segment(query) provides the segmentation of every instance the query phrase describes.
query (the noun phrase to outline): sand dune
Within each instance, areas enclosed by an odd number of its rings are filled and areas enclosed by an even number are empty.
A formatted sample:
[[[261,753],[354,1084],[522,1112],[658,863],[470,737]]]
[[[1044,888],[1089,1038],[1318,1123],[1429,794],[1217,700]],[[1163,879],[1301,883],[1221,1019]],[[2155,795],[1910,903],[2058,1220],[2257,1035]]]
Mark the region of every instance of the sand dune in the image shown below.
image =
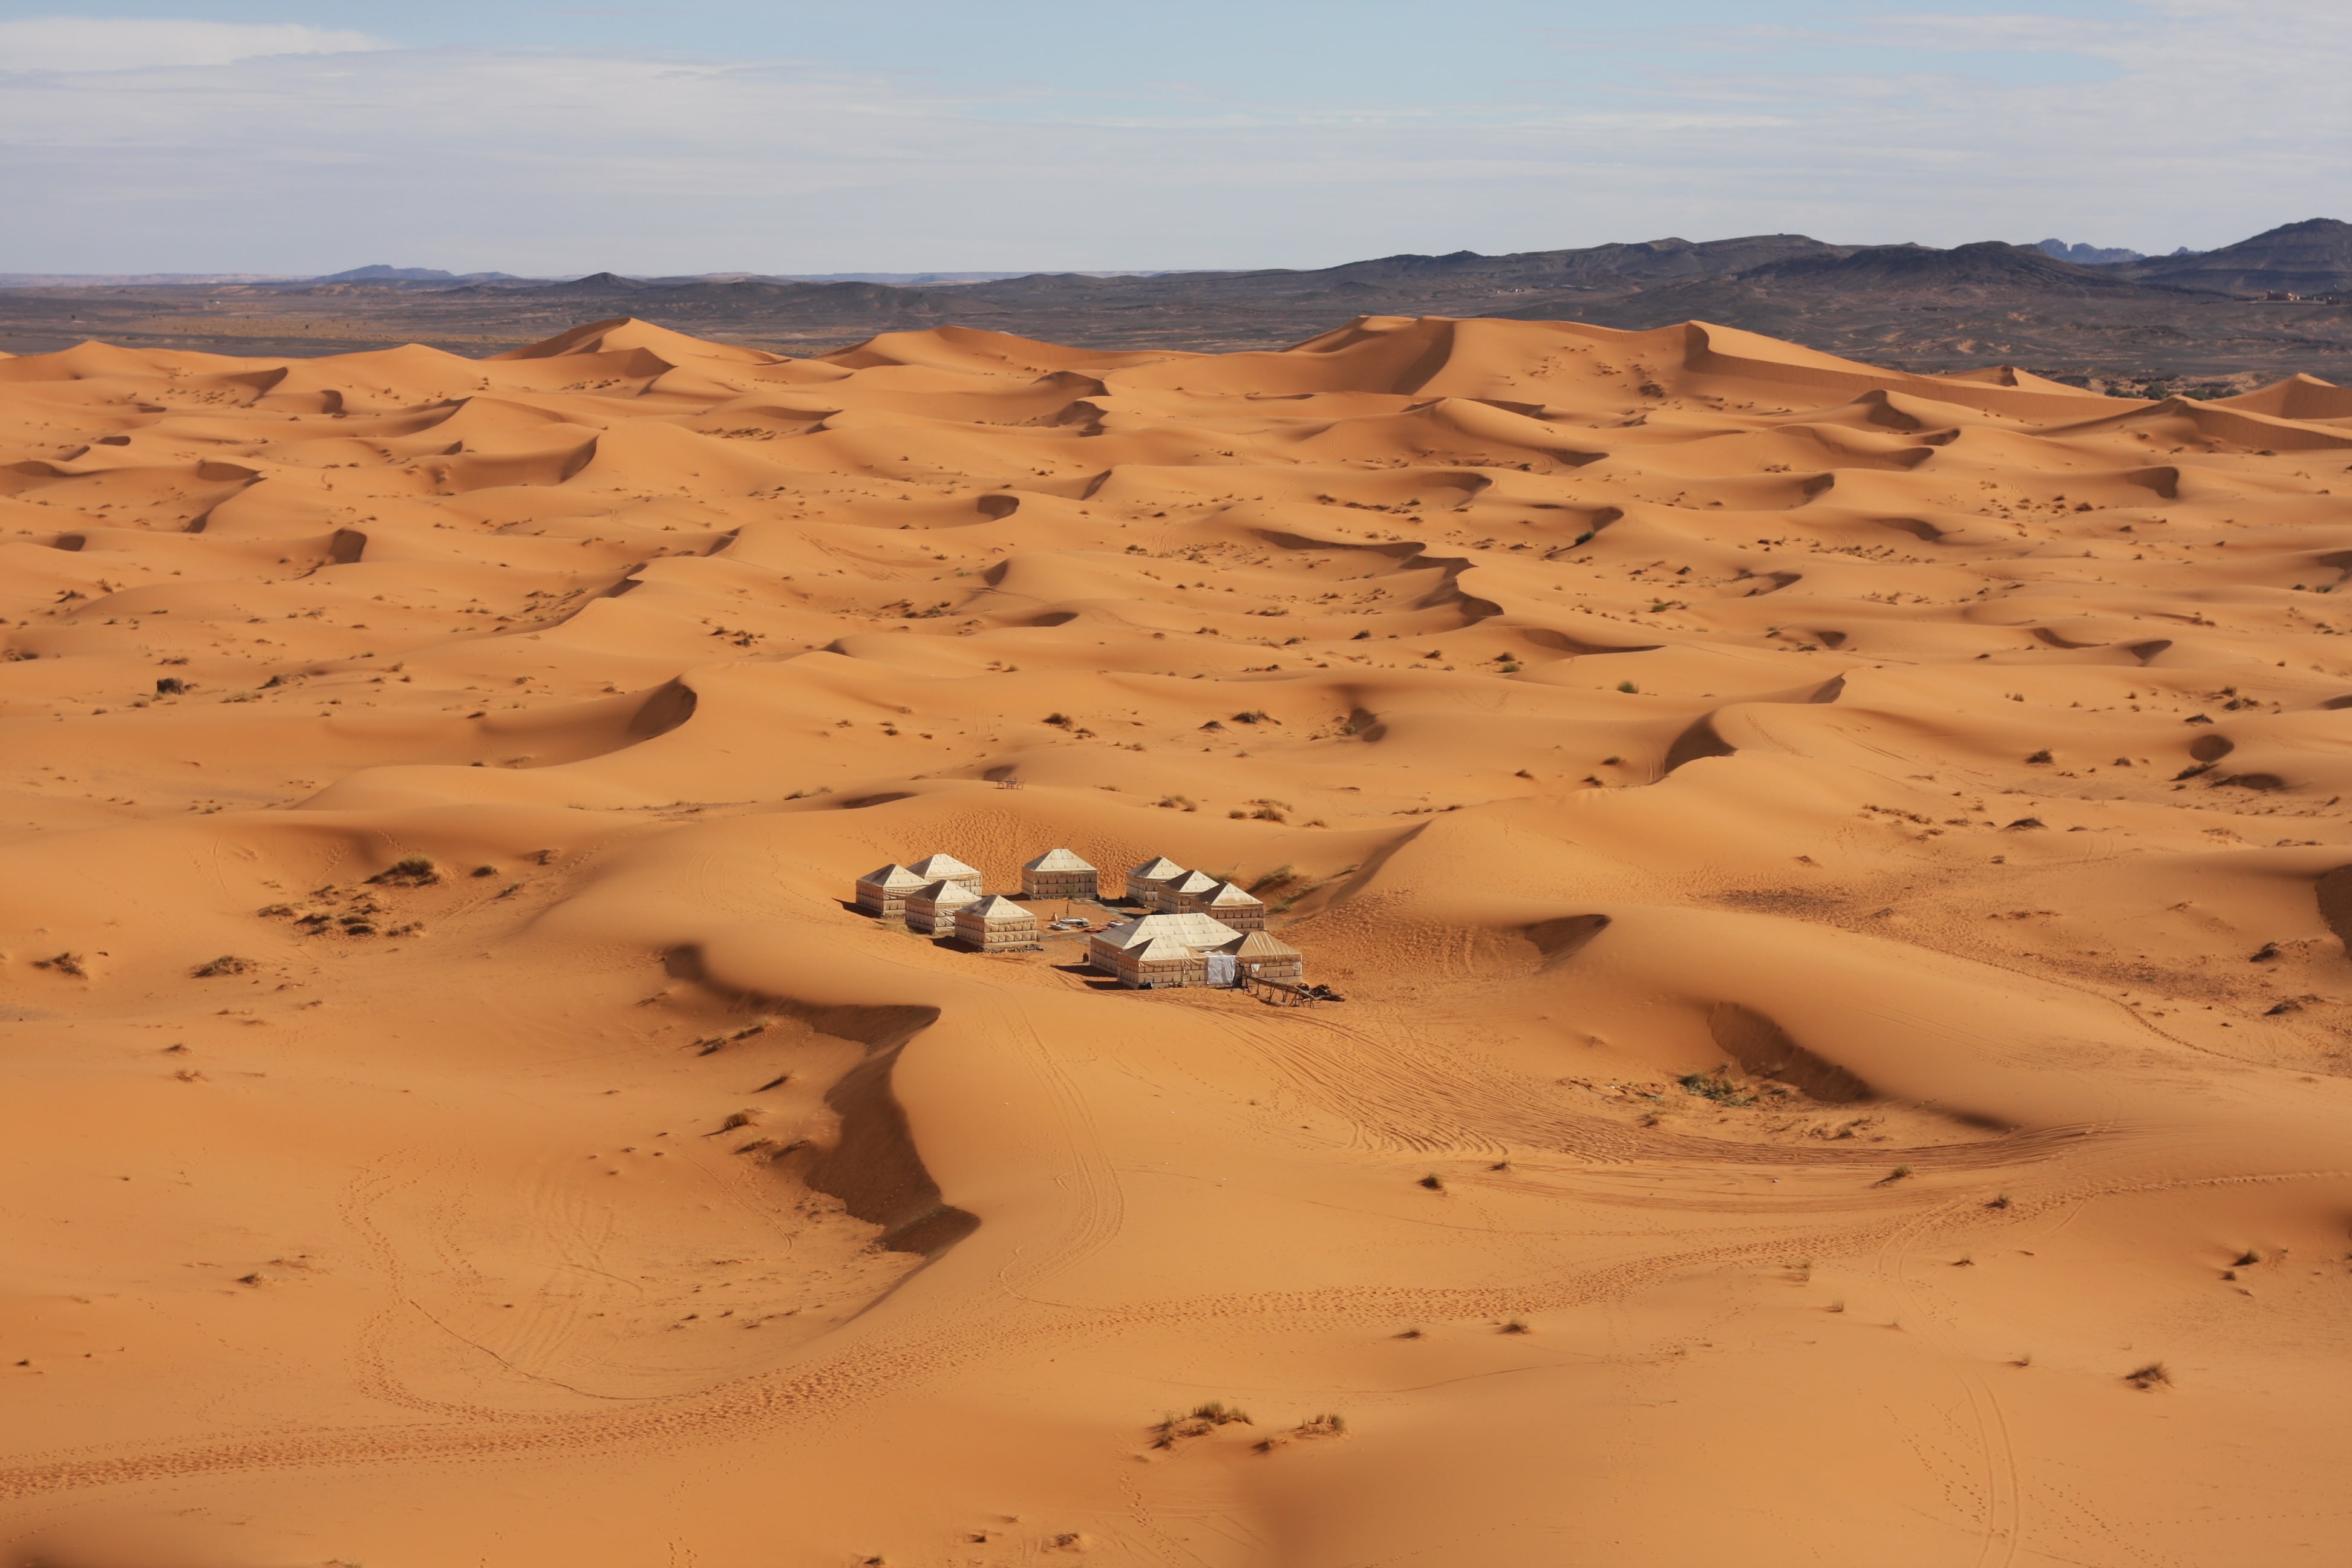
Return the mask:
[[[2021,373],[1898,374],[1698,321],[1637,334],[1565,323],[1370,317],[1278,353],[1099,353],[950,327],[799,361],[616,319],[483,362],[418,347],[285,363],[104,346],[0,359],[0,1019],[6,1041],[0,1536],[26,1568],[1106,1563],[1280,1568],[1390,1564],[2325,1564],[2340,1559],[2352,1292],[2352,649],[2332,591],[2352,576],[2352,393],[2305,376],[2220,402],[2108,400]],[[1023,861],[1060,845],[1114,874],[1158,854],[1253,889],[1338,1004],[1279,1008],[1232,991],[1123,992],[1084,967],[1080,942],[985,957],[854,913],[854,878],[946,850],[1015,893]]]

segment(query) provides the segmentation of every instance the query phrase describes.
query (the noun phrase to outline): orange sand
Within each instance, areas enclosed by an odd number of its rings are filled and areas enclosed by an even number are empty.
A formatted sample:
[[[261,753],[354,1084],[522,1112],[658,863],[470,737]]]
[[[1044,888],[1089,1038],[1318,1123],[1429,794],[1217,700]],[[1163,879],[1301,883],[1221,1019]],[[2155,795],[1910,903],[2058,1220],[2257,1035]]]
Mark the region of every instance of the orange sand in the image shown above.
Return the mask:
[[[950,329],[798,362],[618,320],[481,363],[420,348],[286,363],[85,346],[0,362],[0,783],[2,1539],[50,1568],[710,1568],[1099,1562],[1227,1568],[2328,1564],[2345,1562],[2352,1426],[2352,650],[2332,587],[2352,573],[2352,393],[2305,378],[2226,403],[2118,404],[2022,374],[1907,376],[1700,323],[1636,334],[1549,323],[1372,318],[1280,353],[1107,354]],[[1066,844],[1113,874],[1156,853],[1256,886],[1338,1005],[1278,1009],[1232,992],[1122,993],[1072,960],[958,953],[846,910],[856,874],[944,849],[1014,890],[1019,862]],[[1253,1417],[1155,1436],[1154,1423],[1216,1399]],[[369,880],[421,855],[439,879]]]

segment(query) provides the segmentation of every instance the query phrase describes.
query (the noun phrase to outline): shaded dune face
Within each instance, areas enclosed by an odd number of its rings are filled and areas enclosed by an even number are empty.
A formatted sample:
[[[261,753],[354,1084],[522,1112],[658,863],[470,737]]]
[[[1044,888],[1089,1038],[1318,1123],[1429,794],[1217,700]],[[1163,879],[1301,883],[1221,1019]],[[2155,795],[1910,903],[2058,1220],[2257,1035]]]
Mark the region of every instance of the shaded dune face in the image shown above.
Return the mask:
[[[2352,403],[2308,376],[2221,403],[2117,403],[2017,372],[1901,374],[1700,322],[1634,334],[1563,323],[1370,317],[1276,353],[1102,353],[950,327],[802,360],[610,320],[483,362],[418,347],[287,363],[87,345],[0,365],[0,1052],[9,1269],[0,1279],[0,1538],[27,1564],[840,1563],[1453,1563],[1813,1561],[2319,1563],[2347,1439],[2352,889]],[[1277,1009],[1238,991],[1122,992],[1083,964],[1084,938],[982,955],[856,913],[857,875],[946,852],[1017,897],[1022,864],[1059,845],[1117,877],[1156,856],[1247,889],[1339,1004]]]

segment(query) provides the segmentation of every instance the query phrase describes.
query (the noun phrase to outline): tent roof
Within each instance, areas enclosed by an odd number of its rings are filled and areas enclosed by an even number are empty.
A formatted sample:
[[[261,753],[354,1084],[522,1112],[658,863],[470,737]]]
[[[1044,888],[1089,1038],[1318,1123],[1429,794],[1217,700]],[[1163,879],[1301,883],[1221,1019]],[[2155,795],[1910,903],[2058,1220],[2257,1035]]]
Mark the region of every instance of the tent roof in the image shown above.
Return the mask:
[[[944,853],[935,853],[912,863],[909,868],[920,874],[928,880],[940,878],[975,876],[980,874],[977,868]]]
[[[1229,880],[1220,885],[1213,898],[1209,900],[1212,906],[1225,906],[1237,907],[1253,906],[1263,907],[1261,901]]]
[[[1218,951],[1229,952],[1239,958],[1257,959],[1303,956],[1298,950],[1263,931],[1253,931],[1244,935],[1234,942],[1224,944]]]
[[[969,913],[983,920],[1035,920],[1033,912],[1002,895],[990,895],[967,907],[959,913]]]
[[[1172,886],[1171,890],[1185,893],[1201,893],[1219,886],[1218,880],[1201,871],[1192,871],[1185,875]]]
[[[1183,876],[1185,868],[1160,855],[1126,873],[1130,879],[1160,880]]]
[[[972,903],[980,900],[980,895],[974,893],[963,883],[942,879],[929,883],[915,893],[909,895],[909,900],[919,900],[935,905]]]
[[[1167,962],[1189,962],[1195,958],[1196,951],[1192,945],[1165,937],[1150,941],[1139,950],[1129,950],[1137,963]]]
[[[1035,871],[1075,872],[1095,871],[1095,868],[1068,849],[1057,847],[1050,850],[1025,864],[1023,869]]]
[[[858,885],[876,886],[887,889],[919,889],[927,880],[905,867],[894,863],[878,868],[857,879]]]
[[[1180,914],[1152,914],[1116,925],[1097,935],[1094,940],[1119,951],[1128,951],[1158,940],[1176,941],[1192,949],[1206,949],[1232,942],[1241,935],[1208,915],[1198,912]]]

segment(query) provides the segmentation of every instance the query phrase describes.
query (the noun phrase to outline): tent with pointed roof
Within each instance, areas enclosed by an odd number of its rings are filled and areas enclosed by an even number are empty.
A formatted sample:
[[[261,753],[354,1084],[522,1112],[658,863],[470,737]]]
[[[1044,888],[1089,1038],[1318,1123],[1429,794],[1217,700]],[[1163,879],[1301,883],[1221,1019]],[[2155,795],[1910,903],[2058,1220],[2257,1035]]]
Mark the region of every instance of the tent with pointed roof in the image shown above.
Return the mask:
[[[1034,912],[1001,895],[992,895],[958,908],[953,914],[953,930],[956,940],[980,952],[999,952],[1037,948],[1042,945],[1039,923]]]
[[[927,882],[943,879],[961,882],[977,896],[984,893],[982,871],[953,857],[943,853],[934,853],[912,863],[908,868]]]
[[[1264,931],[1267,911],[1264,902],[1228,880],[1220,884],[1202,903],[1202,910],[1238,931]]]
[[[904,898],[904,917],[910,931],[934,936],[953,935],[955,912],[982,900],[961,882],[941,879],[931,882]]]
[[[1206,976],[1205,963],[1199,955],[1241,940],[1243,934],[1205,915],[1159,913],[1119,923],[1094,936],[1089,942],[1088,964],[1134,988],[1204,984]],[[1191,957],[1179,968],[1167,968],[1178,951]],[[1145,954],[1157,952],[1148,968]]]
[[[1202,984],[1205,982],[1207,963],[1201,951],[1170,937],[1154,937],[1123,952],[1118,976],[1129,988],[1145,989]]]
[[[1209,900],[1223,884],[1219,879],[1201,871],[1191,871],[1161,889],[1158,906],[1163,911],[1172,913],[1206,912]]]
[[[1260,930],[1251,931],[1215,950],[1233,956],[1241,973],[1250,978],[1297,984],[1303,982],[1303,952]]]
[[[1102,956],[1097,967],[1109,969],[1108,954],[1161,938],[1179,940],[1196,947],[1214,946],[1235,939],[1240,933],[1211,917],[1201,913],[1179,914],[1156,913],[1120,922],[1097,933],[1089,941],[1090,954]]]
[[[1023,897],[1033,900],[1069,899],[1096,900],[1098,896],[1098,870],[1067,848],[1056,847],[1026,863],[1023,868]]]
[[[1161,855],[1131,869],[1126,875],[1126,897],[1129,901],[1141,903],[1149,907],[1156,907],[1160,891],[1163,887],[1187,875],[1184,868]]]
[[[923,889],[929,879],[894,862],[857,879],[855,888],[855,902],[860,911],[881,918],[896,918],[903,914],[905,900],[908,895]]]

